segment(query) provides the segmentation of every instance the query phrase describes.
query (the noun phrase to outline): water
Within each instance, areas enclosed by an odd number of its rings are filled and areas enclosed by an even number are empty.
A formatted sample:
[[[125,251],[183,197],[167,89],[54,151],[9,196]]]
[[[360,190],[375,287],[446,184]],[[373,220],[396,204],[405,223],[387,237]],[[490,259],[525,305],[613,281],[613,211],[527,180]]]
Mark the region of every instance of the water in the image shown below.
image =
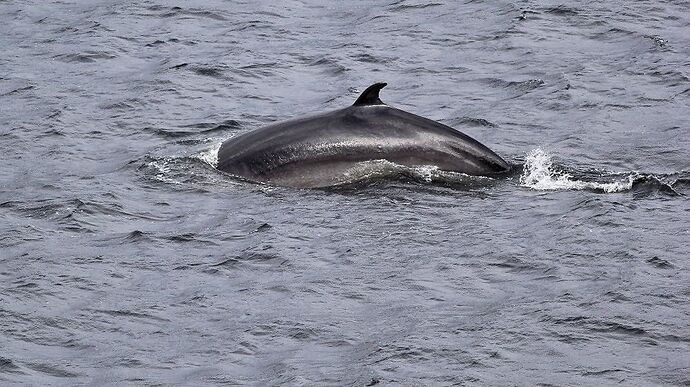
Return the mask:
[[[690,385],[690,263],[687,252],[690,233],[690,135],[690,13],[685,1],[546,2],[528,1],[465,2],[363,1],[50,2],[9,0],[0,3],[0,312],[0,385],[244,384],[263,385]],[[215,153],[223,139],[277,120],[346,107],[375,80],[390,83],[380,97],[389,104],[464,130],[516,165],[516,175],[500,180],[448,175],[429,167],[406,171],[386,164],[339,190],[303,190],[262,186],[238,181],[213,169]]]

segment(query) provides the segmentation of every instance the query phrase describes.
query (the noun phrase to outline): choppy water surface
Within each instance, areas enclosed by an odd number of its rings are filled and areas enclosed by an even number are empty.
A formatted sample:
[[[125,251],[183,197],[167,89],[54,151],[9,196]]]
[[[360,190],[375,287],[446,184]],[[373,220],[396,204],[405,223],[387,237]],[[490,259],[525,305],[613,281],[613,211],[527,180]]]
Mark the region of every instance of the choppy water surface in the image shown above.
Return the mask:
[[[90,2],[0,1],[0,385],[214,384],[299,385],[677,385],[690,383],[690,242],[690,113],[690,11],[683,1],[544,2],[532,1],[459,2],[385,1],[327,2],[318,1]],[[461,129],[518,166],[518,174],[503,180],[450,176],[430,168],[403,170],[386,165],[337,190],[303,190],[262,186],[238,181],[213,169],[215,154],[223,139],[277,120],[344,107],[375,80],[389,82],[381,98],[392,105]]]

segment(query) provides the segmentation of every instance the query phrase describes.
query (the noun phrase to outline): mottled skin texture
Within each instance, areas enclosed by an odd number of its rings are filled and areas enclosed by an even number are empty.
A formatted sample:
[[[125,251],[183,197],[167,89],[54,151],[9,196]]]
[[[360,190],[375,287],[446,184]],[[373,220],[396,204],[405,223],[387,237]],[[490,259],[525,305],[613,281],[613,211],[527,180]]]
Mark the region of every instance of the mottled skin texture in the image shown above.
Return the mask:
[[[383,160],[410,167],[428,165],[435,166],[442,170],[459,172],[471,175],[491,176],[507,172],[511,166],[485,146],[468,136],[448,126],[383,104],[378,97],[378,92],[386,84],[375,84],[366,90],[353,106],[327,113],[273,124],[232,138],[223,143],[218,154],[218,169],[249,180],[284,186],[305,187],[323,187],[337,184],[361,162]]]

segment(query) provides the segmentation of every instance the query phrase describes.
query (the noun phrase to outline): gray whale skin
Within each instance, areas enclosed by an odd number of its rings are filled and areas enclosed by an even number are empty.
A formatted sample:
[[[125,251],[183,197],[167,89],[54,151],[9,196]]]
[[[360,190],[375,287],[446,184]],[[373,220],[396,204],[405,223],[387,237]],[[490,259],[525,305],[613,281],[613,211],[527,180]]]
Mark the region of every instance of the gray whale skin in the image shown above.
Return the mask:
[[[508,172],[511,166],[500,157],[481,143],[461,132],[443,124],[386,105],[379,99],[379,92],[387,83],[376,83],[365,90],[352,106],[342,109],[317,115],[294,119],[269,125],[228,139],[221,146],[218,152],[218,169],[250,181],[272,185],[307,188],[327,187],[347,182],[347,177],[369,162],[383,160],[408,167],[434,166],[441,170],[481,176],[496,176]]]

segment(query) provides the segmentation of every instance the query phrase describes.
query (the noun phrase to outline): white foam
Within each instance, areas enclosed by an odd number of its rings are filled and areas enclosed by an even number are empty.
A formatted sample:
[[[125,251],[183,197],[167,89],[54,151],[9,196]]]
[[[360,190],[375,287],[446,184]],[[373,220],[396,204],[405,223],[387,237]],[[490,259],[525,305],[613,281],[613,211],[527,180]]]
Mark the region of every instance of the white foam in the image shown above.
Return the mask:
[[[211,147],[200,152],[192,156],[214,167],[215,168],[218,163],[218,152],[222,144],[222,141],[216,143]]]
[[[426,182],[430,183],[439,176],[440,172],[439,168],[437,166],[429,165],[416,166],[418,167],[413,168],[413,171]]]
[[[604,183],[575,180],[570,174],[556,171],[553,166],[552,157],[547,153],[541,149],[537,148],[529,153],[526,158],[522,174],[520,177],[520,185],[537,190],[582,190],[586,189],[599,190],[609,193],[625,191],[631,189],[635,178],[631,175],[627,176],[625,180],[609,182]]]
[[[171,184],[181,184],[181,183],[169,177],[171,169],[168,165],[171,159],[167,159],[161,160],[154,160],[147,163],[147,165],[157,171],[154,177],[159,181]]]

